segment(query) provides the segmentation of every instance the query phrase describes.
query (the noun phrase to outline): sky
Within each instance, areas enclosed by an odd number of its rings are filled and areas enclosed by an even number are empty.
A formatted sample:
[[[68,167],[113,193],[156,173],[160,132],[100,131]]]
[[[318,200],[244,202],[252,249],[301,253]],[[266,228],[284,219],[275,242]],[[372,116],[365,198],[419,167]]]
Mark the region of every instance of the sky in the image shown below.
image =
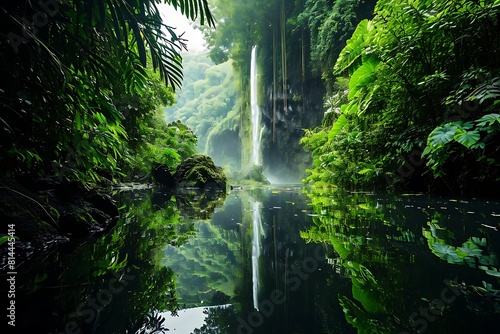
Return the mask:
[[[176,28],[175,32],[180,35],[184,32],[183,38],[189,40],[185,43],[187,43],[188,51],[191,52],[202,51],[206,49],[204,46],[204,41],[202,33],[198,30],[193,28],[188,18],[181,14],[180,10],[176,11],[172,6],[165,4],[159,4],[158,6],[164,23],[172,27]]]
[[[203,307],[198,307],[196,308],[186,309],[178,311],[178,316],[173,316],[168,312],[160,313],[166,320],[164,324],[169,330],[169,333],[178,334],[191,334],[195,329],[200,328],[204,325],[206,316],[203,312],[205,308]]]

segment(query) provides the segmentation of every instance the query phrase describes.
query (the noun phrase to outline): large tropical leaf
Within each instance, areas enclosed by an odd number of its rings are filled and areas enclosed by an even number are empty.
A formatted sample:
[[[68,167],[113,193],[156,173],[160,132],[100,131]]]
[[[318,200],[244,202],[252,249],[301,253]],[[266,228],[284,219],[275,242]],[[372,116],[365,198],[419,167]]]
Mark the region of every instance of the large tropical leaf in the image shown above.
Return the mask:
[[[342,114],[351,115],[355,115],[357,112],[358,114],[359,106],[358,101],[354,100],[351,100],[350,102],[341,106],[340,110]]]
[[[346,119],[345,115],[341,114],[337,120],[336,120],[328,134],[328,138],[331,139],[337,135],[337,134],[348,122],[347,117]]]
[[[436,127],[430,134],[428,138],[428,144],[432,146],[442,146],[450,142],[453,138],[458,128],[458,126],[452,123],[448,123],[441,126]]]
[[[450,246],[450,245],[434,243],[432,246],[431,251],[435,254],[442,259],[447,261],[449,263],[460,263],[463,261],[458,255],[455,247]]]
[[[374,57],[368,57],[363,60],[363,64],[353,73],[350,79],[349,86],[349,91],[348,98],[351,99],[357,95],[361,89],[366,87],[375,80],[375,71],[379,63],[379,61]]]
[[[471,131],[467,131],[459,128],[453,138],[458,142],[468,148],[469,148],[478,142],[480,138],[480,136],[479,132],[475,130]]]
[[[491,126],[496,122],[498,122],[500,125],[500,114],[495,113],[491,113],[491,114],[484,115],[484,116],[474,122],[477,122],[479,127],[483,127],[487,125]]]
[[[368,20],[363,20],[358,25],[351,38],[347,40],[345,48],[341,51],[334,68],[334,72],[337,74],[347,71],[353,73],[361,63],[361,61],[365,47],[368,43],[375,32],[375,28],[372,22]]]
[[[365,310],[372,314],[381,314],[386,311],[383,305],[381,304],[379,298],[381,297],[370,287],[365,287],[359,284],[356,284],[356,278],[352,277],[353,284],[352,287],[352,292],[354,299],[358,300],[363,306]]]

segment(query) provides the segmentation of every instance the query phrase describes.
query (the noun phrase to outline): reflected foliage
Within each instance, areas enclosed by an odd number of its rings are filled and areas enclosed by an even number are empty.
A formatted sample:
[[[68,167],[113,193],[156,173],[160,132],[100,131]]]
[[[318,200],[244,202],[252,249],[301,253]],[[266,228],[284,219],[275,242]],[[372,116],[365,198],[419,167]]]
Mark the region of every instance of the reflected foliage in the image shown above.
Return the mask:
[[[201,328],[194,330],[193,334],[208,334],[231,333],[236,333],[237,329],[237,323],[236,319],[238,315],[237,315],[236,311],[232,306],[228,305],[228,306],[213,307],[207,308],[204,312],[207,316],[205,323]]]
[[[149,314],[144,318],[143,323],[144,323],[143,327],[135,332],[137,334],[148,334],[161,333],[165,333],[170,330],[164,326],[165,318],[160,315],[156,310],[153,314]]]
[[[351,294],[339,294],[338,298],[346,319],[360,333],[381,333],[396,332],[404,329],[422,330],[424,326],[420,310],[426,307],[438,313],[442,317],[433,317],[433,321],[425,320],[425,327],[437,333],[465,330],[448,317],[441,314],[448,309],[459,313],[471,323],[470,330],[478,330],[476,314],[481,314],[485,323],[491,322],[498,318],[498,259],[493,249],[498,246],[500,238],[496,231],[477,224],[472,216],[472,207],[486,214],[497,206],[493,203],[489,206],[449,199],[432,199],[416,196],[395,198],[390,196],[314,189],[308,193],[315,216],[312,227],[300,233],[306,241],[322,244],[326,250],[329,261],[337,274],[351,282]],[[466,295],[466,302],[446,303],[440,302],[442,307],[439,312],[433,306],[436,299],[443,298],[443,289],[450,289],[454,286],[458,294]],[[460,239],[466,240],[458,247],[450,246]],[[467,264],[468,266],[450,266],[450,264]]]
[[[236,213],[228,211],[225,217],[230,220],[223,225],[217,224],[208,220],[203,221],[194,219],[187,219],[196,231],[196,236],[180,247],[174,246],[165,247],[162,263],[171,268],[178,274],[178,284],[177,293],[180,304],[184,307],[191,307],[228,304],[234,295],[235,288],[241,277],[240,269],[241,261],[240,247],[239,243],[240,239],[238,227],[234,219],[230,219]],[[206,218],[211,218],[211,214]]]
[[[168,328],[168,324],[158,323],[157,311],[169,311],[175,313],[179,308],[176,286],[175,272],[159,263],[166,245],[178,246],[184,244],[195,232],[193,224],[182,220],[174,198],[170,193],[155,193],[150,189],[118,193],[116,197],[123,209],[117,226],[109,233],[97,240],[85,242],[68,255],[61,253],[49,262],[41,264],[39,271],[34,280],[29,280],[20,289],[37,289],[31,295],[20,297],[20,313],[34,306],[23,303],[37,300],[40,308],[31,321],[27,321],[20,326],[29,331],[35,327],[40,331],[40,323],[48,332],[60,330],[68,322],[74,322],[83,332],[110,333],[124,333],[127,329],[133,332],[143,330],[147,332],[162,325]]]
[[[226,198],[226,193],[223,191],[207,191],[195,189],[178,189],[176,195],[176,203],[183,216],[192,219],[199,219],[203,220],[210,219],[216,210],[224,205],[224,202]]]
[[[499,225],[498,202],[412,195],[397,196],[369,193],[359,193],[312,188],[303,193],[301,188],[280,188],[233,191],[227,198],[223,207],[215,210],[211,220],[190,219],[181,214],[173,189],[147,189],[116,193],[116,198],[122,206],[120,221],[110,233],[92,242],[83,243],[69,253],[63,248],[21,278],[16,303],[19,313],[31,317],[19,324],[22,332],[61,332],[69,321],[84,332],[105,333],[148,333],[173,331],[164,313],[188,307],[218,305],[206,309],[206,323],[196,333],[238,333],[243,320],[256,333],[418,333],[487,333],[500,319],[500,290],[497,258],[500,236],[495,227]],[[261,255],[258,259],[259,279],[257,294],[260,311],[253,309],[252,253],[253,221],[256,213],[260,214],[262,229],[260,237]],[[260,201],[259,211],[254,212],[252,204]]]

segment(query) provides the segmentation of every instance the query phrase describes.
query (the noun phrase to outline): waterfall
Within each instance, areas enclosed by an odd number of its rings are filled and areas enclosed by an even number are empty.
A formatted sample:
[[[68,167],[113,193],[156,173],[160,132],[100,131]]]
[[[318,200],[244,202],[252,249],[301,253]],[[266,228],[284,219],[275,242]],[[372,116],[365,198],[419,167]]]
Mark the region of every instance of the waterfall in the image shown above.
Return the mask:
[[[253,222],[252,253],[252,274],[253,296],[253,304],[255,309],[258,310],[258,299],[259,277],[259,271],[258,262],[260,255],[261,249],[261,245],[260,238],[263,230],[262,226],[260,208],[260,203],[255,201],[254,200],[252,211]]]
[[[262,130],[260,129],[261,117],[257,99],[257,46],[253,46],[251,56],[250,84],[250,94],[251,116],[252,138],[252,163],[255,165],[261,165],[261,156],[260,158],[261,150],[261,140]]]

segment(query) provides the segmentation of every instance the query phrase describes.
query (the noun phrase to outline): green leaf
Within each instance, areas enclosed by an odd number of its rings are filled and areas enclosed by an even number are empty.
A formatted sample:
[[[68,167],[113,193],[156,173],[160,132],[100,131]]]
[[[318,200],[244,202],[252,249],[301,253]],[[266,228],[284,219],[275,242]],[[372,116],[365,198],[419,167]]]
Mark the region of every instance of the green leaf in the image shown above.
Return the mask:
[[[328,138],[330,139],[334,138],[337,134],[348,122],[347,118],[342,114],[341,114],[337,120],[336,120],[328,134]]]
[[[331,242],[335,250],[339,255],[342,259],[346,259],[347,257],[351,252],[350,250],[346,249],[344,244],[339,240],[336,238],[332,236],[329,241]]]
[[[477,143],[480,138],[480,134],[476,130],[470,131],[466,131],[462,129],[458,129],[457,132],[453,138],[458,142],[468,148]]]
[[[352,291],[353,297],[361,303],[366,311],[367,311],[371,314],[382,314],[386,312],[385,308],[379,301],[380,296],[377,295],[377,291],[368,287],[360,286],[359,284],[355,284],[356,278],[352,277],[353,284],[352,287]]]
[[[430,134],[428,138],[428,144],[432,146],[442,146],[450,142],[453,138],[458,128],[458,126],[452,123],[448,123],[441,126],[436,127]]]
[[[361,89],[367,86],[375,80],[375,70],[379,63],[379,61],[373,57],[370,57],[363,61],[363,65],[358,68],[352,75],[350,79],[349,86],[349,91],[348,98],[351,99],[356,96]]]
[[[5,236],[0,237],[0,245],[1,245],[5,243],[10,239],[8,238],[12,238],[11,237],[7,235]],[[19,239],[18,237],[14,236],[15,239]]]
[[[449,263],[460,263],[463,261],[462,260],[457,253],[456,248],[449,245],[438,244],[436,243],[432,245],[431,251],[442,259],[447,261]]]
[[[474,121],[477,122],[479,127],[483,127],[487,124],[492,125],[496,122],[500,123],[500,114],[495,113],[491,113],[491,114],[484,115],[484,116],[477,120]]]
[[[82,128],[82,124],[81,119],[80,112],[77,111],[75,115],[75,129],[77,130],[81,130]]]
[[[340,53],[334,68],[334,73],[339,74],[346,70],[352,73],[360,64],[364,49],[370,40],[375,30],[374,24],[368,20],[363,20],[358,25],[353,33],[351,38],[346,42],[346,46]]]
[[[106,118],[102,113],[98,112],[97,111],[94,115],[94,118],[101,124],[107,124]]]
[[[500,273],[497,268],[492,268],[491,270],[489,269],[485,270],[486,274],[496,277],[500,278]]]
[[[340,109],[340,110],[342,114],[351,115],[355,114],[358,112],[359,106],[356,100],[352,100],[347,104],[343,104]]]
[[[142,37],[142,33],[137,21],[135,17],[131,16],[130,22],[136,41],[138,49],[140,61],[143,66],[146,66],[146,52],[144,42],[145,44],[145,42]]]

